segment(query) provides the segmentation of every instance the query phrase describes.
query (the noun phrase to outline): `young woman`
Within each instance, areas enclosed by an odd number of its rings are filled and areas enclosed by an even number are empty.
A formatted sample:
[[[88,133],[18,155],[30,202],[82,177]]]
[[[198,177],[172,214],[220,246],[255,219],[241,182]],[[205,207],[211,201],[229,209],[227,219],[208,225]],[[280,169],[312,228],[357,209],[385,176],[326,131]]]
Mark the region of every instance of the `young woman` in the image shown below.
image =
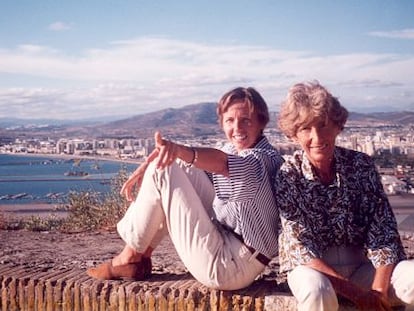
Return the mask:
[[[272,188],[273,179],[281,163],[281,157],[264,136],[263,131],[269,120],[268,108],[262,97],[255,89],[239,87],[225,94],[218,103],[217,110],[220,124],[229,142],[223,150],[208,148],[189,147],[163,139],[159,132],[155,134],[156,148],[145,164],[138,168],[125,184],[122,192],[132,200],[131,189],[134,184],[141,184],[137,197],[118,224],[118,232],[124,241],[125,246],[121,253],[110,261],[88,270],[90,276],[102,279],[113,279],[126,277],[141,280],[151,276],[151,253],[165,235],[169,234],[178,254],[189,271],[198,281],[211,288],[230,290],[242,288],[251,284],[277,252],[278,224],[278,212]]]

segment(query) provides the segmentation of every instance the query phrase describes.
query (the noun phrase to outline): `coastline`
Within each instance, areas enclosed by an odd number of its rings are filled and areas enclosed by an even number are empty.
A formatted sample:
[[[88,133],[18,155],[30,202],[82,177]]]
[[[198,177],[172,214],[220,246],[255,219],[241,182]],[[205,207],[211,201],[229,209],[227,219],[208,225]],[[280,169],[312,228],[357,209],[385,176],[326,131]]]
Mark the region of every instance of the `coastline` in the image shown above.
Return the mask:
[[[52,203],[42,202],[26,202],[28,203],[6,204],[0,204],[0,213],[9,214],[10,216],[23,217],[31,216],[35,215],[46,216],[52,214],[56,214],[63,215],[68,213],[65,211],[59,210],[60,204],[51,202]],[[414,195],[410,194],[405,194],[401,195],[396,195],[388,196],[390,203],[395,214],[398,218],[401,215],[414,215]],[[414,225],[412,230],[414,233]]]
[[[119,162],[133,164],[138,164],[142,163],[145,159],[123,159],[112,157],[99,156],[87,155],[74,155],[66,154],[44,153],[0,153],[0,158],[2,155],[17,156],[36,157],[41,158],[51,158],[56,159],[75,160],[81,159],[89,160],[106,161]]]
[[[22,218],[35,216],[42,217],[48,217],[53,215],[60,217],[66,217],[68,214],[68,212],[61,209],[59,204],[51,203],[23,203],[21,204],[0,204],[0,213],[7,217],[16,218]]]
[[[30,153],[6,153],[2,152],[0,156],[1,173],[0,174],[0,205],[7,205],[7,208],[0,208],[0,212],[5,210],[9,210],[12,205],[25,205],[29,204],[36,205],[44,203],[47,207],[51,203],[61,203],[61,198],[67,195],[70,189],[84,189],[82,188],[95,189],[99,192],[108,190],[108,185],[112,177],[116,175],[122,167],[129,172],[133,172],[142,163],[143,159],[122,159],[113,157],[87,156],[60,154]],[[72,171],[76,172],[81,172],[83,174],[75,175],[66,175]],[[39,166],[36,164],[49,164],[53,164],[49,170],[49,166]],[[19,165],[20,163],[26,164],[30,166]],[[32,166],[33,163],[37,165]]]

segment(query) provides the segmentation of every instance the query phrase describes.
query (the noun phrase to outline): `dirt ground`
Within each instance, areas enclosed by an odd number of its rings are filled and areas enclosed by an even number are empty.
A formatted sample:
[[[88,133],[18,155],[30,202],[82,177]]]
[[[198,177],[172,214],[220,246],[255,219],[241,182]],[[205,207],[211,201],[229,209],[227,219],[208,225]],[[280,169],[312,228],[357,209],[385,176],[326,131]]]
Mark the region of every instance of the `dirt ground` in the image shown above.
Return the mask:
[[[80,233],[71,234],[55,232],[34,232],[22,230],[10,231],[0,230],[0,264],[15,265],[24,266],[28,268],[33,267],[41,267],[50,270],[73,269],[75,268],[83,270],[110,259],[122,249],[123,243],[116,232],[106,232]],[[154,252],[152,257],[153,269],[153,273],[158,274],[178,275],[187,274],[188,272],[176,252],[171,241],[167,237]],[[272,280],[281,281],[281,277],[277,274],[278,268],[277,258],[271,262],[264,272],[262,277]]]
[[[111,258],[122,249],[123,243],[116,232],[106,232],[80,233],[69,234],[56,232],[34,232],[22,230],[10,231],[1,230],[0,233],[0,263],[3,264],[9,263],[19,265],[34,266],[41,266],[46,268],[55,267],[56,269],[65,268],[76,267],[84,269]],[[154,264],[161,269],[167,271],[173,269],[178,272],[184,272],[185,270],[170,242],[167,240],[161,244],[153,258]]]
[[[111,258],[122,249],[123,243],[116,232],[103,231],[99,232],[71,233],[73,234],[54,232],[36,232],[21,230],[10,231],[0,230],[0,264],[6,264],[44,267],[50,269],[73,268],[87,269]],[[169,239],[165,239],[154,252],[152,258],[154,273],[166,273],[181,274],[188,273]],[[24,217],[34,214],[38,216],[50,214],[51,205],[16,205],[12,206],[0,205],[0,212]],[[401,237],[409,258],[414,258],[414,228],[410,221],[404,229]],[[276,257],[266,269],[263,275],[267,278],[278,278],[278,262]],[[403,200],[396,198],[401,201],[396,204],[403,213],[414,214],[412,200]]]
[[[116,232],[107,232],[79,233],[71,234],[55,232],[34,232],[22,230],[10,231],[0,230],[0,264],[22,265],[28,267],[41,267],[49,269],[68,269],[73,268],[86,269],[111,258],[119,252],[123,248],[123,243]],[[154,273],[183,274],[188,273],[176,252],[171,242],[167,237],[154,252],[152,257]],[[269,279],[278,278],[278,266],[276,257],[266,269],[263,276]],[[410,258],[414,258],[414,235],[409,236],[403,236],[403,241],[406,251]]]

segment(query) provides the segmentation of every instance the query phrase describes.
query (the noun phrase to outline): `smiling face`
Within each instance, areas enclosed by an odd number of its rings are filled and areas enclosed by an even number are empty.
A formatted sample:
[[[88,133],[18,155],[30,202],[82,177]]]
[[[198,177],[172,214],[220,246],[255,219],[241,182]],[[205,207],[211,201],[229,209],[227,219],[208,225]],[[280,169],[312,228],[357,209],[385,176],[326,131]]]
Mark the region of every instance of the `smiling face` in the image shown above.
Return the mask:
[[[294,138],[301,146],[313,166],[317,169],[324,171],[328,170],[331,166],[335,145],[336,136],[341,132],[340,128],[331,121],[318,120],[303,126],[298,129]]]
[[[248,104],[243,101],[234,101],[222,115],[222,127],[227,138],[235,147],[238,152],[245,149],[253,147],[257,142],[261,136],[264,126],[260,122],[256,113],[250,111]]]

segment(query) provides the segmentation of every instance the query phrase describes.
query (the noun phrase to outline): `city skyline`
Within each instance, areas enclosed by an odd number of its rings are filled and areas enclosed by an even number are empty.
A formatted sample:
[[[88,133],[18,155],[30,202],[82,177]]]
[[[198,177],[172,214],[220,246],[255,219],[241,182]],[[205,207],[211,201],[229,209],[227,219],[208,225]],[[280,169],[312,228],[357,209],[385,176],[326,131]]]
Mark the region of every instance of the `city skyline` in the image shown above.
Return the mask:
[[[170,107],[176,108],[195,103],[217,101],[224,92],[236,86],[252,86],[258,89],[266,99],[271,110],[276,110],[292,83],[316,79],[329,88],[349,110],[358,112],[414,110],[414,2],[408,0],[386,1],[264,1],[203,1],[195,3],[187,1],[174,2],[116,1],[61,2],[51,1],[3,1],[0,16],[0,117],[71,119],[82,119],[114,117],[118,119]]]

